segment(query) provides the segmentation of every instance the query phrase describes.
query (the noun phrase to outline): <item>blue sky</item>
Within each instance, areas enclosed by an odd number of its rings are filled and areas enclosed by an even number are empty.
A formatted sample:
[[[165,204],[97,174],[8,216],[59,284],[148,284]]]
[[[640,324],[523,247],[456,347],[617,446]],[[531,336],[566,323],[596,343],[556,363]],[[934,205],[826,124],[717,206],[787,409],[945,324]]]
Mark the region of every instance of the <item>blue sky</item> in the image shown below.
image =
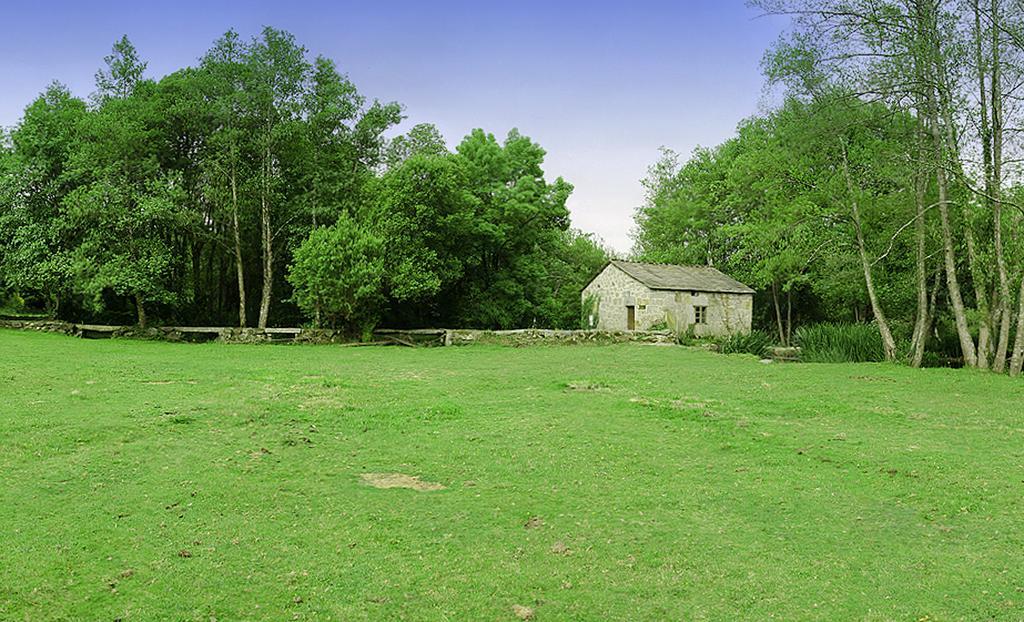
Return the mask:
[[[740,0],[655,2],[468,2],[392,0],[388,2],[234,2],[182,0],[172,3],[120,2],[13,2],[4,8],[6,28],[0,44],[0,126],[16,124],[24,106],[55,78],[83,97],[92,91],[94,75],[114,40],[127,33],[149,65],[148,76],[156,78],[195,61],[221,33],[232,27],[248,38],[266,24],[289,31],[313,53],[331,57],[367,97],[402,102],[408,116],[403,129],[424,121],[436,124],[452,146],[473,128],[480,127],[501,137],[514,127],[541,144],[548,152],[545,168],[550,179],[561,174],[577,188],[569,202],[575,227],[596,233],[619,252],[629,251],[633,212],[644,196],[639,182],[663,145],[688,155],[697,145],[714,145],[731,136],[738,121],[759,111],[764,105],[760,58],[786,25],[782,19],[761,17]]]

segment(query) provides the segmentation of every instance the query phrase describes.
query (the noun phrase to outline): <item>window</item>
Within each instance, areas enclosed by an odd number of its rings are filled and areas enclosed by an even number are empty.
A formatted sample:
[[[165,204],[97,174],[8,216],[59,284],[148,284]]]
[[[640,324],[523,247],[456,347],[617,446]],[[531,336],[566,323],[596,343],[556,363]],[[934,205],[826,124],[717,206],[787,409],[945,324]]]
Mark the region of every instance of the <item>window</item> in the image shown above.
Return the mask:
[[[702,324],[707,324],[707,306],[694,306],[694,323],[699,325]]]
[[[699,295],[699,292],[695,291],[692,291],[690,292],[692,297],[695,297]]]
[[[645,304],[639,304],[638,307],[638,309],[642,311],[647,309]]]

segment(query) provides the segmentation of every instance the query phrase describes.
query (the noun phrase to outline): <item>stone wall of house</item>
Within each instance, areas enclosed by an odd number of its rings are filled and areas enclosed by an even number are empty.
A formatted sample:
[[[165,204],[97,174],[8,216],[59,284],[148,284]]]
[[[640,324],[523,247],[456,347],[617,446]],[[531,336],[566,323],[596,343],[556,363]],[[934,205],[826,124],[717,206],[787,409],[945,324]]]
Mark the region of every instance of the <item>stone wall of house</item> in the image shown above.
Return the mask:
[[[751,331],[753,295],[745,294],[659,290],[652,290],[613,265],[609,266],[582,291],[584,310],[588,308],[587,300],[593,297],[591,317],[583,319],[592,321],[591,328],[608,331],[627,331],[627,306],[633,306],[635,313],[635,330],[645,330],[662,326],[679,333],[686,332],[691,328],[695,336],[718,336]],[[696,324],[695,307],[707,307],[707,324]]]

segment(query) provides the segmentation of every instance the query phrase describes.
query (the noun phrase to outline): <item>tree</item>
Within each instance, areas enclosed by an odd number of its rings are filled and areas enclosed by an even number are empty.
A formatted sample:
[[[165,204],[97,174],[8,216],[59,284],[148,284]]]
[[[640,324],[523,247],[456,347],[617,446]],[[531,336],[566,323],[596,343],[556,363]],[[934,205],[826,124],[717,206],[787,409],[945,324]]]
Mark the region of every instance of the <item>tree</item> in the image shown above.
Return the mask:
[[[380,317],[385,299],[383,294],[384,262],[382,255],[383,246],[380,240],[360,226],[349,216],[342,214],[332,226],[318,228],[294,251],[294,259],[289,269],[288,280],[293,286],[293,300],[309,316],[316,315],[318,328],[324,320],[333,328],[340,328],[351,334],[362,334],[372,329]]]
[[[478,129],[465,138],[456,149],[457,157],[463,164],[469,188],[476,201],[476,234],[468,249],[465,274],[451,294],[456,303],[451,310],[455,324],[503,328],[535,324],[548,321],[536,310],[551,293],[546,276],[548,257],[569,225],[566,203],[573,187],[559,177],[551,184],[545,180],[542,166],[545,153],[540,146],[513,129],[501,145],[493,135]]]
[[[926,253],[921,252],[927,235],[926,214],[934,206],[938,211],[938,234],[948,305],[965,365],[1004,370],[1010,334],[1010,268],[1003,241],[1007,224],[1003,218],[1007,127],[1014,127],[1005,115],[1017,112],[1003,104],[1019,83],[1020,23],[1023,14],[1019,6],[999,0],[977,1],[915,0],[899,3],[865,0],[852,4],[838,0],[766,0],[755,3],[769,11],[794,16],[794,35],[772,53],[774,74],[807,93],[823,83],[840,84],[864,98],[884,99],[891,107],[906,109],[917,118],[923,140],[913,158],[917,164],[917,217],[914,230],[917,243],[917,304],[912,361],[920,363],[928,314]],[[937,198],[933,205],[925,205],[925,174],[932,177]]]
[[[147,64],[140,59],[136,49],[126,34],[113,45],[112,53],[104,58],[105,68],[98,71],[95,76],[97,89],[94,99],[101,104],[104,99],[113,98],[124,99],[130,96],[138,83],[142,80]]]
[[[67,226],[63,203],[73,189],[72,158],[79,146],[79,130],[87,112],[83,101],[72,96],[65,86],[54,82],[27,108],[21,121],[11,134],[9,151],[5,149],[4,165],[0,173],[0,199],[6,207],[0,214],[0,238],[7,242],[0,244],[0,270],[7,285],[25,296],[42,298],[48,311],[53,314],[59,313],[62,299],[71,292],[71,263],[69,253],[75,242],[75,232]]]
[[[536,311],[539,323],[545,326],[562,329],[591,328],[584,317],[580,291],[605,267],[612,255],[595,236],[573,228],[563,232],[544,263],[543,285],[549,293],[542,299]]]
[[[465,274],[467,252],[477,234],[476,200],[470,191],[463,163],[451,154],[435,155],[417,153],[383,175],[375,189],[376,204],[368,219],[374,223],[374,229],[384,241],[386,249],[387,285],[390,298],[396,303],[396,320],[402,323],[420,323],[441,320],[437,299],[443,291],[450,290]],[[415,304],[416,315],[409,314]]]
[[[258,328],[265,328],[269,320],[275,271],[275,246],[282,222],[286,224],[290,217],[285,211],[289,189],[283,182],[287,159],[298,150],[301,130],[300,123],[304,91],[310,67],[305,58],[305,49],[298,45],[291,34],[268,27],[250,45],[245,74],[246,114],[247,128],[254,138],[256,157],[259,167],[257,175],[262,282],[258,321]]]
[[[913,138],[913,120],[881,105],[871,105],[837,92],[806,101],[791,97],[773,113],[741,123],[736,137],[714,149],[699,149],[691,160],[681,167],[675,154],[667,150],[644,182],[648,191],[645,203],[637,212],[637,253],[648,260],[715,265],[770,294],[769,302],[780,343],[788,343],[793,330],[794,313],[810,317],[835,316],[853,301],[855,311],[866,303],[872,310],[890,358],[895,357],[896,345],[883,307],[888,303],[904,304],[900,297],[876,287],[873,267],[882,261],[887,273],[903,271],[907,259],[904,248],[873,250],[885,239],[875,233],[906,216],[902,207],[906,190],[900,182],[911,174],[905,154]]]
[[[388,169],[395,168],[414,155],[439,156],[449,153],[443,137],[434,124],[422,123],[413,127],[407,134],[398,136],[388,142],[385,148],[384,161]]]
[[[234,31],[228,30],[201,59],[202,88],[206,111],[211,121],[211,130],[206,139],[208,147],[200,164],[204,172],[204,192],[215,207],[210,220],[226,222],[230,233],[228,245],[234,262],[238,301],[238,326],[247,326],[246,264],[243,241],[243,227],[246,221],[243,203],[242,188],[244,181],[251,173],[246,155],[250,151],[244,126],[244,89],[246,84],[248,47]]]
[[[69,221],[83,235],[73,252],[77,273],[77,287],[97,301],[106,288],[134,299],[139,327],[147,326],[146,304],[176,299],[176,288],[171,281],[182,259],[173,242],[175,232],[188,224],[181,212],[181,177],[161,170],[157,156],[158,131],[155,119],[154,93],[156,88],[152,82],[144,81],[122,91],[106,93],[101,85],[101,105],[84,123],[82,129],[84,139],[74,157],[76,174],[81,182],[65,199]],[[116,74],[117,68],[112,66],[108,73]]]
[[[70,217],[88,231],[74,253],[75,265],[80,290],[98,300],[107,287],[117,294],[131,297],[135,301],[139,327],[147,328],[146,305],[153,303],[169,303],[175,301],[176,293],[171,283],[175,267],[182,259],[162,237],[161,230],[173,229],[182,224],[178,218],[176,184],[171,179],[155,180],[148,187],[140,188],[117,178],[105,177],[92,184],[84,186],[69,197]]]

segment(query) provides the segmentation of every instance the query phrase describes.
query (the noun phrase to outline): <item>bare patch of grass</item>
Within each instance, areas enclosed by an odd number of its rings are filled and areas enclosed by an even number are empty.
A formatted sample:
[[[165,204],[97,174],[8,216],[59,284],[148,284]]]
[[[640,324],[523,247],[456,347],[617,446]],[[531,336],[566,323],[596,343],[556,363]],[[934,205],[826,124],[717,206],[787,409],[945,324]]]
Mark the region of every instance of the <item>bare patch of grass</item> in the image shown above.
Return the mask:
[[[566,391],[585,392],[599,392],[610,391],[610,387],[603,383],[591,381],[571,381],[564,384]]]
[[[364,473],[359,476],[363,483],[373,487],[382,489],[401,488],[411,489],[419,491],[431,491],[442,490],[447,487],[439,483],[424,481],[417,476],[412,476],[399,473]]]

